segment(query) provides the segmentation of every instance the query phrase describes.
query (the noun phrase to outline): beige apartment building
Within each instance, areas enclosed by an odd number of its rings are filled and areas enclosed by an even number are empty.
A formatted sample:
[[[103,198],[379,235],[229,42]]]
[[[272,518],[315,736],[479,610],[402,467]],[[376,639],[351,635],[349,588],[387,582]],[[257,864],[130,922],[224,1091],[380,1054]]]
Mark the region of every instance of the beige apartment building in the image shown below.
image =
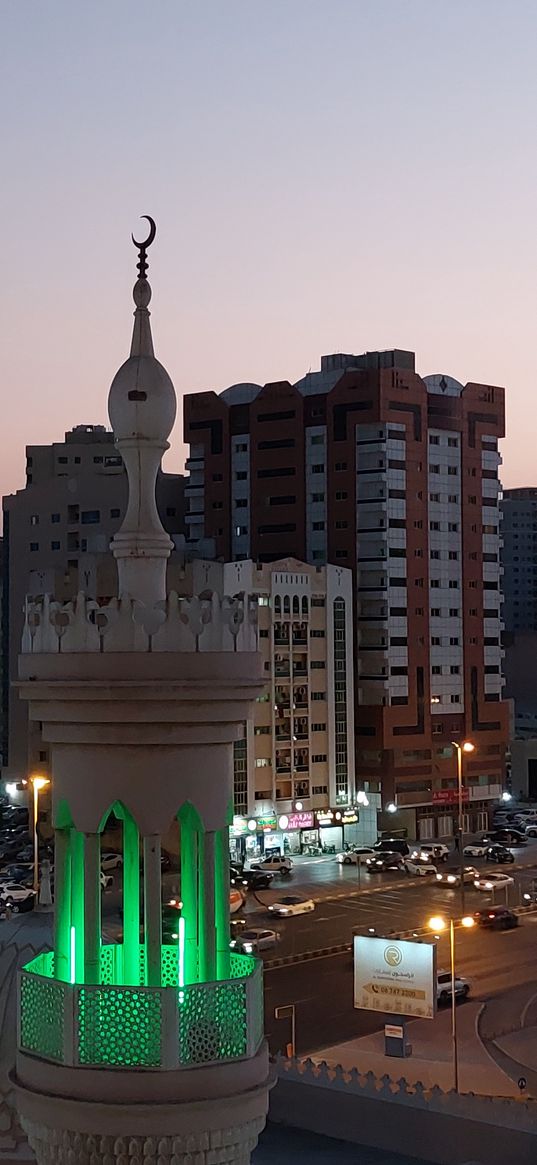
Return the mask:
[[[375,840],[379,795],[356,789],[354,759],[353,603],[351,570],[336,566],[311,566],[292,558],[259,565],[250,560],[224,564],[193,562],[194,592],[222,587],[224,594],[246,593],[258,597],[259,647],[264,659],[266,690],[256,701],[254,715],[247,721],[243,739],[236,743],[234,762],[234,821],[230,833],[232,852],[249,856],[273,847],[289,853],[342,849],[345,843]]]
[[[17,675],[26,597],[47,593],[65,601],[82,591],[101,600],[117,593],[117,567],[109,549],[111,540],[121,524],[127,500],[127,478],[122,458],[115,448],[113,433],[101,425],[78,425],[66,433],[63,441],[44,446],[26,447],[26,488],[3,498],[2,733],[3,777],[18,781],[33,767],[48,771],[48,749],[35,725],[29,730],[26,704],[20,701],[13,685]],[[184,509],[183,494],[184,478],[180,475],[160,473],[157,482],[157,501],[162,522],[170,536],[183,534]]]

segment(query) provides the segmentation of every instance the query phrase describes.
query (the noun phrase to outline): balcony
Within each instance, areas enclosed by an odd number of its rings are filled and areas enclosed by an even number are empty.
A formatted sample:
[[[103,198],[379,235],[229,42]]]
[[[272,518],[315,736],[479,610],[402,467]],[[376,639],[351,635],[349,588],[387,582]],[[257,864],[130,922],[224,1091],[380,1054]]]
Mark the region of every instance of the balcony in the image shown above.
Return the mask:
[[[276,677],[281,678],[290,678],[290,669],[288,663],[279,663],[275,665],[275,673]]]
[[[101,951],[101,985],[73,984],[53,978],[53,953],[41,953],[22,969],[20,981],[20,1050],[29,1055],[61,1065],[89,1068],[154,1069],[170,1071],[242,1060],[254,1055],[263,1037],[262,969],[259,960],[230,951],[230,979],[217,982],[191,984],[179,987],[178,946],[162,946],[162,986],[122,985],[123,946],[118,944],[103,947]],[[145,948],[140,945],[140,979],[144,977]]]
[[[293,667],[293,675],[296,677],[303,677],[307,676],[307,668],[306,664],[302,663],[295,663]]]

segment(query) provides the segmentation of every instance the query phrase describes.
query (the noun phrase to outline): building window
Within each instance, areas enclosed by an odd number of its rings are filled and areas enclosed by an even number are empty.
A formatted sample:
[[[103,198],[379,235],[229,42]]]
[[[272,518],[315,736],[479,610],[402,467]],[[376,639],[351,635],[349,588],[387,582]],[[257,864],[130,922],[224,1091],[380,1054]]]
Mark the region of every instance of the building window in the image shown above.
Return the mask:
[[[448,475],[454,476],[458,474],[458,467],[456,466],[448,466]]]
[[[326,723],[320,722],[316,722],[311,725],[311,730],[314,732],[319,732],[326,731]]]
[[[116,507],[110,509],[110,518],[115,519],[119,518],[120,516],[120,509]]]
[[[335,557],[338,559],[343,559],[348,557],[348,551],[346,550],[340,549],[335,551]]]
[[[52,513],[51,516],[51,522],[52,524],[56,524],[60,523],[61,517],[60,513]]]
[[[433,675],[441,675],[442,673],[442,669],[441,665],[432,665],[431,671]]]
[[[313,754],[311,759],[313,763],[321,763],[326,762],[327,758],[327,754]]]
[[[448,496],[448,503],[454,504],[458,504],[459,498],[458,500],[458,495],[455,495],[451,494],[449,495]]]
[[[450,437],[448,437],[448,439],[447,443],[449,447],[453,447],[454,448],[458,447],[458,438]]]
[[[319,434],[321,435],[316,435],[312,436],[310,441],[311,445],[323,445],[325,440],[323,434]]]
[[[430,582],[430,587],[433,589],[439,589],[440,587],[440,580],[438,579],[431,579]]]
[[[460,696],[456,694],[452,694],[450,698],[450,702],[453,704],[457,704],[460,703]]]
[[[450,617],[459,617],[460,612],[458,608],[451,608],[450,607],[449,612]]]
[[[460,667],[457,665],[451,665],[450,668],[450,674],[453,675],[459,675],[460,673]]]
[[[347,470],[347,462],[336,462],[335,465],[335,471],[339,472]]]
[[[311,661],[310,666],[312,670],[320,670],[325,669],[326,665],[325,661]]]
[[[440,531],[440,523],[437,521],[432,521],[429,523],[429,527],[430,531]]]
[[[96,524],[100,522],[100,510],[89,510],[87,511],[82,511],[80,519],[81,524]]]
[[[450,637],[449,642],[451,647],[452,646],[458,646],[459,644],[459,638],[457,637]]]
[[[348,496],[348,492],[346,491],[336,491],[335,496],[335,500],[338,501],[342,501],[347,500]]]
[[[439,436],[433,435],[429,435],[429,444],[432,445],[438,445],[440,444],[440,440]]]
[[[236,815],[243,816],[247,814],[248,808],[247,767],[247,743],[245,734],[241,739],[234,742],[234,811]]]
[[[440,465],[438,464],[430,464],[429,469],[430,473],[435,474],[440,474]]]
[[[215,482],[222,482],[223,480],[223,474],[219,473],[216,473],[212,474],[212,481]]]
[[[30,550],[31,552],[35,552],[39,551],[39,543],[37,542],[31,542],[30,545]]]
[[[323,503],[325,500],[325,496],[324,492],[320,492],[316,493],[312,493],[311,498],[312,503]]]
[[[441,608],[432,607],[430,613],[432,618],[433,617],[440,617],[441,615]]]
[[[435,503],[439,503],[441,495],[438,493],[430,493],[429,496],[429,501]]]
[[[325,522],[323,521],[314,521],[312,524],[312,530],[315,531],[324,531],[325,529]]]
[[[324,473],[325,469],[325,465],[321,463],[317,463],[312,465],[312,474],[319,474]]]
[[[432,636],[431,639],[431,645],[434,646],[441,646],[442,642],[441,637],[437,636]]]
[[[312,597],[311,602],[311,607],[325,608],[325,599],[318,597]]]
[[[54,551],[59,551],[61,546],[60,541],[51,541],[51,550]]]
[[[346,529],[348,528],[348,522],[346,521],[336,521],[336,528],[337,530]]]
[[[433,560],[439,560],[440,558],[440,551],[438,550],[431,550],[430,553],[430,558]]]
[[[103,462],[103,456],[94,456],[93,459],[93,463],[96,464],[102,464]]]
[[[266,758],[257,758],[255,761],[255,767],[258,768],[263,767],[267,767],[271,765],[270,759]]]
[[[326,692],[311,692],[311,701],[326,701]]]
[[[325,631],[323,630],[311,630],[310,633],[310,637],[313,638],[325,638]]]
[[[39,525],[39,515],[31,515],[30,520],[30,524],[31,526],[35,526]]]
[[[455,523],[452,522],[448,523],[448,532],[454,533],[459,531],[459,527],[458,523]]]
[[[216,501],[212,503],[212,509],[215,510],[222,510],[223,508],[223,502],[221,501]]]
[[[456,579],[450,579],[449,582],[449,589],[458,589],[459,585],[459,581]]]
[[[459,556],[458,551],[449,551],[448,556],[449,560],[454,561],[458,560]]]
[[[58,463],[63,465],[64,464],[68,464],[68,458],[65,456],[59,456],[58,459]]]

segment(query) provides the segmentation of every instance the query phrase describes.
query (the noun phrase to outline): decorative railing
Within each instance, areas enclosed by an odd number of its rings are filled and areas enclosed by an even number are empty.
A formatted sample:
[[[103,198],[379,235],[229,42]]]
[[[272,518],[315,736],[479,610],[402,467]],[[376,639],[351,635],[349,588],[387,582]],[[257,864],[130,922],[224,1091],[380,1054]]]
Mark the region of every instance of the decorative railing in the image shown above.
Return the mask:
[[[211,591],[185,598],[172,591],[165,600],[149,608],[136,600],[115,598],[102,605],[80,592],[74,600],[61,602],[48,595],[27,599],[22,644],[22,654],[86,652],[215,652],[258,651],[257,598],[251,595],[221,596]]]
[[[162,946],[162,987],[124,985],[114,981],[122,947],[104,946],[101,955],[101,985],[70,983],[54,979],[53,955],[50,951],[38,955],[20,972],[20,995],[19,1044],[21,1051],[62,1065],[105,1068],[178,1070],[240,1060],[254,1056],[263,1038],[262,963],[251,956],[230,952],[230,979],[222,981],[179,986],[178,947]],[[143,967],[143,948],[139,950]]]

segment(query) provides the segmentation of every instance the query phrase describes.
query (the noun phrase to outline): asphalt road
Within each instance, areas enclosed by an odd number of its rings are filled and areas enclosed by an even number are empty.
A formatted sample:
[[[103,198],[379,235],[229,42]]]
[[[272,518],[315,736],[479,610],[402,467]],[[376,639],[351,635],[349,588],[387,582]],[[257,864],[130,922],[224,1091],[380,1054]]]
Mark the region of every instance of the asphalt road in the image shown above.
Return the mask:
[[[353,1009],[353,990],[352,956],[346,954],[325,957],[265,971],[265,1025],[272,1053],[282,1050],[290,1039],[290,1020],[275,1020],[274,1009],[294,1002],[296,1010],[296,1041],[298,1053],[304,1054],[335,1043],[363,1035],[382,1028],[386,1017]],[[534,983],[537,946],[537,914],[523,917],[520,926],[513,931],[493,932],[478,930],[456,930],[456,971],[471,980],[471,998],[485,1000],[522,985]],[[438,969],[449,968],[448,940],[442,937],[439,942]]]

